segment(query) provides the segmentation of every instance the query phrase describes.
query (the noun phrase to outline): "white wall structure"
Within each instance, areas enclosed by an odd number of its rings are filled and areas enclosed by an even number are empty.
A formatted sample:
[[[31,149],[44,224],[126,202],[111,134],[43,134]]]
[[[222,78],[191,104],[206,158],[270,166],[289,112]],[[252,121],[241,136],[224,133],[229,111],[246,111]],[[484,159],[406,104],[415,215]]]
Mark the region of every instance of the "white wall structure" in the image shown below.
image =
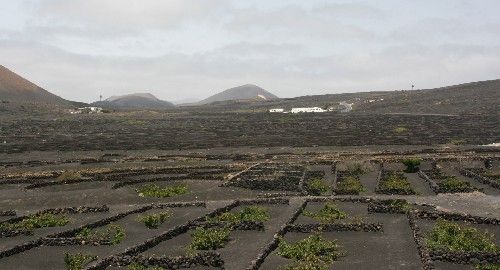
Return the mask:
[[[328,110],[325,110],[319,107],[311,107],[307,108],[292,108],[291,113],[318,113],[325,112]]]
[[[269,112],[274,113],[283,113],[284,111],[284,109],[280,108],[276,108],[274,109],[270,109]]]
[[[339,105],[341,114],[342,113],[347,113],[351,111],[352,111],[352,104],[350,104],[346,102],[340,102]]]

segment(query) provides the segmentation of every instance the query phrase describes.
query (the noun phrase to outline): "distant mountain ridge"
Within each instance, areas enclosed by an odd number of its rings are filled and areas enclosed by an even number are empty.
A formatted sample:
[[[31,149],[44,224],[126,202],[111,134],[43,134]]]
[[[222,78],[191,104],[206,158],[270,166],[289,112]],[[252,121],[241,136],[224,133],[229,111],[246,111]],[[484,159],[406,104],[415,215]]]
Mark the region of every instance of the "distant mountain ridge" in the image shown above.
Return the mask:
[[[244,85],[228,89],[207,98],[199,102],[200,105],[213,103],[214,102],[222,101],[243,100],[271,100],[278,99],[277,96],[258,86],[251,84]]]
[[[161,100],[149,93],[133,93],[135,94],[130,94],[118,96],[114,96],[110,97],[103,101],[98,101],[91,104],[97,106],[109,108],[148,109],[161,109],[172,108],[176,106],[168,101]]]
[[[37,103],[44,103],[58,105],[69,105],[73,102],[64,99],[36,85],[5,67],[0,64],[0,100],[4,100],[19,103],[24,103],[28,102]]]
[[[390,113],[447,114],[493,114],[500,115],[500,79],[474,82],[429,89],[361,92],[317,95],[302,96],[290,98],[284,98],[258,103],[234,103],[220,104],[217,109],[213,106],[208,109],[213,112],[216,109],[225,111],[240,110],[267,111],[272,108],[281,108],[290,109],[294,107],[325,107],[336,106],[341,102],[352,104],[353,112],[362,113],[379,113],[381,114]],[[203,110],[201,105],[199,111]]]

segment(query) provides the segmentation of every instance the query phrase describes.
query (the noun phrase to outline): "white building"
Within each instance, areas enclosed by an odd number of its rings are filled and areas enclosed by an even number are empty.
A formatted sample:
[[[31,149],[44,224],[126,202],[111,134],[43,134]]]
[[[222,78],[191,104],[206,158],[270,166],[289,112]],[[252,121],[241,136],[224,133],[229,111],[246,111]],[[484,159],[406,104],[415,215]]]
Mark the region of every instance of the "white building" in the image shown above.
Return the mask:
[[[280,108],[276,108],[274,109],[270,109],[269,112],[274,113],[283,113],[284,111],[284,109]]]
[[[102,113],[102,108],[100,107],[82,107],[84,108],[79,108],[76,110],[70,111],[71,114],[87,114]]]
[[[310,107],[306,108],[292,108],[291,113],[320,113],[328,111],[319,107]]]

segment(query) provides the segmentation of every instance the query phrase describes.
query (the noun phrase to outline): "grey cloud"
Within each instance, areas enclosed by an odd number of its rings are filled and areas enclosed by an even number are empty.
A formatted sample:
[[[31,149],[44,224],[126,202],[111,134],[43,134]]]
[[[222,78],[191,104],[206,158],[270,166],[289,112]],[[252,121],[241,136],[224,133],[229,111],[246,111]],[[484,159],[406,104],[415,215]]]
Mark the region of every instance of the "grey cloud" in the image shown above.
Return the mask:
[[[26,22],[22,29],[7,29],[0,34],[0,58],[3,64],[43,87],[68,99],[87,101],[96,100],[99,95],[108,96],[143,91],[147,91],[169,101],[193,97],[201,99],[221,90],[246,83],[257,84],[283,97],[352,91],[385,90],[406,88],[413,81],[420,87],[432,87],[462,82],[497,78],[500,73],[500,46],[496,19],[480,20],[470,23],[453,16],[444,16],[440,19],[430,16],[422,16],[393,24],[397,12],[366,4],[340,4],[315,2],[293,5],[283,1],[284,5],[263,8],[252,5],[237,6],[230,0],[199,1],[191,0],[151,1],[151,6],[136,8],[132,0],[80,1],[47,0],[31,6],[32,19]]]
[[[334,55],[322,57],[311,57],[305,56],[273,62],[262,58],[246,59],[233,58],[221,51],[197,55],[170,54],[159,58],[126,58],[92,57],[67,53],[55,48],[40,45],[0,42],[0,58],[4,59],[8,56],[16,55],[16,60],[7,61],[7,65],[16,70],[24,70],[21,74],[48,89],[67,98],[88,101],[95,100],[100,93],[106,96],[141,91],[149,91],[168,101],[188,97],[204,97],[229,87],[245,83],[257,83],[281,96],[293,96],[309,93],[330,93],[342,91],[384,90],[405,88],[412,80],[426,82],[419,87],[428,87],[450,83],[461,83],[465,75],[471,80],[493,79],[499,73],[500,47],[465,47],[457,45],[451,45],[432,48],[416,45],[412,48],[396,47],[354,58],[342,55]]]
[[[293,39],[295,37],[309,37],[335,39],[340,42],[344,39],[369,39],[373,37],[373,33],[358,25],[351,23],[344,23],[336,16],[322,9],[307,9],[299,6],[291,5],[282,8],[268,11],[260,10],[256,8],[250,8],[238,10],[233,14],[232,18],[227,24],[228,29],[235,31],[247,32],[251,34],[266,35],[266,37],[273,38],[285,37]]]
[[[465,43],[490,43],[500,44],[500,22],[488,22],[488,23],[473,21],[464,21],[463,18],[426,18],[411,24],[401,26],[397,28],[389,34],[389,37],[399,41],[429,43],[442,42],[446,42],[450,40],[456,40]]]
[[[219,9],[224,7],[228,2],[227,0],[195,1],[197,0],[148,0],[147,2],[132,0],[76,0],[72,1],[60,0],[40,1],[34,8],[34,12],[40,19],[35,19],[35,23],[43,25],[54,25],[61,29],[68,28],[72,30],[82,29],[94,32],[102,32],[106,34],[115,33],[113,34],[128,33],[150,29],[161,29],[175,27],[189,20],[200,20],[212,16]]]

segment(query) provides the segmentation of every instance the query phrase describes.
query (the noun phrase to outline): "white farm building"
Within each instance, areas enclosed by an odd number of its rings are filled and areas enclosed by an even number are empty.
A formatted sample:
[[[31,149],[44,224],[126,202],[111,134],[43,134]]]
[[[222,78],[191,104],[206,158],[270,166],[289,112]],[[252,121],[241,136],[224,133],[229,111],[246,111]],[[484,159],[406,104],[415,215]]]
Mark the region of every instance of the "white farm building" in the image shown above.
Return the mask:
[[[328,111],[319,107],[310,107],[306,108],[292,108],[291,113],[320,113]]]

